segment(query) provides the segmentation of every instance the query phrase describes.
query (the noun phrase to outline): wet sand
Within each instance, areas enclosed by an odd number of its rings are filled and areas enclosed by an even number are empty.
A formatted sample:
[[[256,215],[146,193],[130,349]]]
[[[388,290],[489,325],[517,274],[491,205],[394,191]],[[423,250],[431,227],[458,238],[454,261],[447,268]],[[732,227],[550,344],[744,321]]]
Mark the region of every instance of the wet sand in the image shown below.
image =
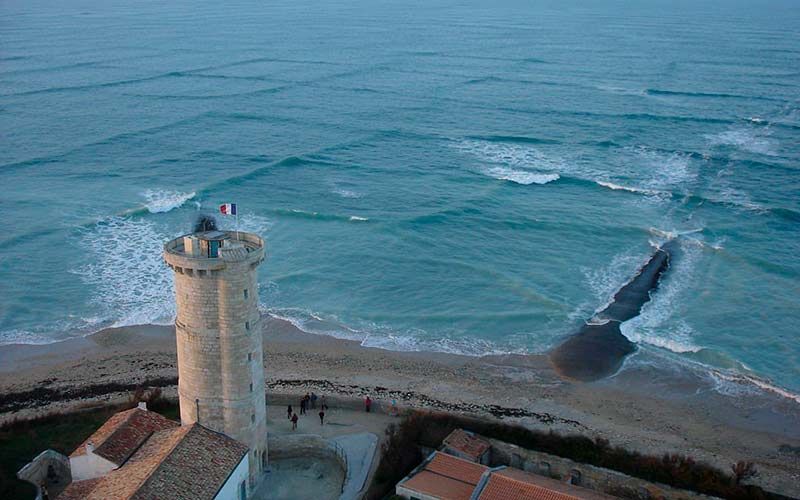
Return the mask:
[[[559,376],[547,356],[512,355],[475,357],[423,352],[396,352],[363,347],[357,342],[309,334],[284,321],[265,316],[265,360],[268,394],[295,394],[313,390],[320,394],[351,396],[371,395],[377,400],[396,398],[403,404],[483,415],[536,428],[604,437],[615,444],[657,455],[672,452],[687,454],[727,470],[737,460],[754,460],[761,474],[753,481],[769,490],[800,497],[800,403],[768,393],[754,393],[732,398],[715,392],[710,382],[698,374],[641,363],[630,364],[615,376],[591,383],[571,382]],[[0,345],[0,420],[98,404],[123,397],[138,384],[163,386],[166,395],[175,395],[176,367],[173,327],[140,326],[105,330],[91,336],[48,345]]]

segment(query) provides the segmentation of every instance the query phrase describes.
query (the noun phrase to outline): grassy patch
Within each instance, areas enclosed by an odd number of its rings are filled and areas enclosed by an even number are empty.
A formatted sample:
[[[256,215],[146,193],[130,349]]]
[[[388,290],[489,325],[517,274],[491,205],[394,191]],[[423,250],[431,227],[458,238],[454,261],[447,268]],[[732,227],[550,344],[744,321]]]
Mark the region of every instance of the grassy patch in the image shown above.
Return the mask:
[[[173,420],[179,420],[178,405],[160,397],[160,391],[147,393],[137,390],[126,404],[81,410],[68,413],[53,414],[29,420],[12,421],[0,427],[0,498],[9,500],[34,498],[35,488],[29,483],[17,479],[16,472],[45,449],[53,449],[67,456],[106,421],[110,416],[119,411],[133,407],[139,400],[151,400],[147,407]]]

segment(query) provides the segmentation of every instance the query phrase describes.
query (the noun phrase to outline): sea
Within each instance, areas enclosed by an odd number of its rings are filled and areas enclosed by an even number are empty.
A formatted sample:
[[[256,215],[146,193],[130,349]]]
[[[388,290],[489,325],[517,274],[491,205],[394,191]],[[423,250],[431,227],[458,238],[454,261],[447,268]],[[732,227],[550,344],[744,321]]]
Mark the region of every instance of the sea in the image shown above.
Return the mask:
[[[2,0],[0,10],[0,343],[51,343],[120,325],[169,324],[175,316],[172,277],[161,256],[163,242],[188,232],[201,214],[214,214],[220,227],[255,232],[267,238],[268,258],[259,271],[261,308],[310,332],[352,339],[383,349],[438,351],[471,355],[547,352],[603,307],[663,242],[677,237],[679,248],[650,303],[621,329],[639,348],[621,370],[645,363],[677,367],[707,376],[720,391],[769,391],[800,403],[800,7],[795,0],[558,0],[233,1]],[[218,214],[221,203],[237,203],[239,218]]]

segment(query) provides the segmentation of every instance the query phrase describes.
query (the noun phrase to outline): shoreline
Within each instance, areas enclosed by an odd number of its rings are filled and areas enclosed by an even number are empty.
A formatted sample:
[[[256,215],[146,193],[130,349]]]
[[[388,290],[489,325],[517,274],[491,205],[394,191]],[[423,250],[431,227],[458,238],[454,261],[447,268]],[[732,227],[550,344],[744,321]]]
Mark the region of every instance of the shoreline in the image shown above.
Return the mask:
[[[532,355],[503,354],[478,357],[437,352],[395,351],[362,346],[360,342],[304,332],[285,320],[264,316],[264,347],[268,393],[286,394],[313,390],[332,395],[359,397],[368,393],[377,399],[395,398],[403,405],[495,417],[532,428],[602,437],[616,445],[651,454],[682,453],[727,470],[736,460],[753,460],[761,474],[752,482],[779,493],[800,497],[800,452],[792,451],[800,448],[800,403],[770,393],[729,396],[717,393],[699,375],[678,367],[668,368],[633,362],[610,378],[588,383],[566,381],[556,373],[546,354]],[[0,421],[90,405],[122,396],[131,387],[157,380],[168,396],[175,391],[175,340],[172,326],[144,325],[101,330],[94,334],[51,344],[8,344],[0,347]]]

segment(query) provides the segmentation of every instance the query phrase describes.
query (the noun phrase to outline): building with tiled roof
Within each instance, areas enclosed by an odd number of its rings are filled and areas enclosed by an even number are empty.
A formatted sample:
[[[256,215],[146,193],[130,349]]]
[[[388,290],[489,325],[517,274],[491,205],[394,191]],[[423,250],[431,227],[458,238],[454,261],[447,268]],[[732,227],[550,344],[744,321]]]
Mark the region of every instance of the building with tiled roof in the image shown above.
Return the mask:
[[[250,465],[248,447],[239,441],[195,423],[181,425],[147,409],[143,402],[139,407],[116,413],[78,447],[68,458],[52,450],[42,453],[18,473],[19,477],[37,486],[39,498],[43,498],[45,489],[48,497],[60,500],[145,500],[167,499],[174,500],[237,500],[248,498],[252,492],[248,484]],[[49,477],[57,472],[58,478]]]
[[[616,498],[607,495],[542,476],[528,473],[521,470],[505,467],[490,468],[484,465],[436,451],[431,455],[396,486],[396,494],[407,499],[426,500],[609,500]]]
[[[167,429],[178,427],[178,423],[168,419],[157,413],[139,407],[117,413],[110,418],[96,431],[83,442],[70,456],[70,465],[73,481],[96,478],[120,467],[154,432]]]
[[[454,500],[469,500],[473,492],[484,474],[489,467],[437,451],[432,454],[406,478],[397,485],[396,494],[407,498]]]
[[[487,440],[471,432],[460,429],[454,429],[443,441],[441,450],[451,455],[468,460],[486,465],[489,465],[491,445]]]
[[[508,467],[501,467],[490,470],[476,489],[472,498],[476,500],[611,500],[615,497],[539,475]]]

